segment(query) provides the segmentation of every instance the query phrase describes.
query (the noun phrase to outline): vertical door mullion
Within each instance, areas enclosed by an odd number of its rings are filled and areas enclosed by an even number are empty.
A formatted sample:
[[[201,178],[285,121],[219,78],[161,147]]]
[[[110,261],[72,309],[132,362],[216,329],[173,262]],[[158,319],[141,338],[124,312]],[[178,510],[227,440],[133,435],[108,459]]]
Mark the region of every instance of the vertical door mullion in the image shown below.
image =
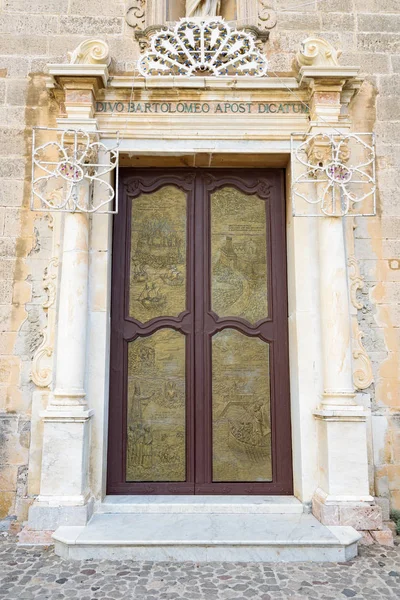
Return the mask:
[[[201,484],[205,482],[204,461],[204,455],[206,451],[205,434],[205,414],[204,397],[205,391],[204,380],[204,287],[203,283],[205,262],[204,257],[204,187],[201,174],[197,173],[195,178],[194,197],[194,220],[195,224],[194,255],[194,284],[195,360],[195,384],[194,388],[195,406],[195,484]]]

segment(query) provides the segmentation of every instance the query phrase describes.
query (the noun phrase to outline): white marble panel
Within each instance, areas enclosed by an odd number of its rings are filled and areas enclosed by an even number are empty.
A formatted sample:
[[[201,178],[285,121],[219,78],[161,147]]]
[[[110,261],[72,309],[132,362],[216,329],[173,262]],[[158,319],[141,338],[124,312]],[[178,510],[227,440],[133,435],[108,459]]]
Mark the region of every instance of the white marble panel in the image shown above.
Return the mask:
[[[95,515],[86,527],[60,527],[55,533],[56,553],[65,558],[84,559],[123,559],[165,561],[243,561],[247,562],[308,561],[344,561],[355,556],[360,535],[350,527],[325,527],[310,515],[242,515],[234,521],[230,515],[218,514],[177,515],[160,513],[156,519],[153,515]]]
[[[178,495],[174,496],[157,495],[125,496],[115,495],[106,497],[103,502],[97,508],[97,513],[219,513],[242,514],[303,514],[303,504],[293,496],[204,496],[199,495],[187,496]]]

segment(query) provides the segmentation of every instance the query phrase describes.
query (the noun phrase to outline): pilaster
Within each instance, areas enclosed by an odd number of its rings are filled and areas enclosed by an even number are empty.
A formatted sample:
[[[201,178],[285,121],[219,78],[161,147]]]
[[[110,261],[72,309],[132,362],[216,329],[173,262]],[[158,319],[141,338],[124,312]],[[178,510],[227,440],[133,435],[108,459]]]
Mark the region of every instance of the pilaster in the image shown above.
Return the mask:
[[[92,506],[88,474],[91,420],[93,412],[87,401],[86,390],[89,265],[89,216],[81,212],[66,212],[63,221],[63,244],[60,258],[61,270],[56,330],[55,371],[55,383],[46,410],[41,413],[43,424],[43,443],[40,493],[29,514],[28,527],[34,530],[53,530],[61,524],[84,525],[91,514]],[[59,87],[64,95],[64,112],[58,120],[58,126],[67,129],[83,129],[94,132],[98,125],[94,117],[94,104],[98,90],[106,84],[108,79],[108,54],[102,42],[86,42],[70,57],[76,62],[69,65],[49,65],[49,87]],[[81,207],[89,203],[89,186],[83,183],[79,190]],[[80,65],[80,60],[90,61]],[[99,57],[106,63],[98,63]]]
[[[360,530],[374,530],[382,528],[381,509],[375,505],[373,498],[370,494],[367,446],[367,411],[357,403],[353,379],[351,321],[347,269],[346,240],[343,217],[324,215],[317,219],[319,258],[319,283],[321,338],[323,369],[323,388],[320,404],[314,414],[317,421],[319,469],[319,486],[313,497],[313,514],[325,525],[350,525]],[[357,77],[358,71],[357,67],[342,67],[337,63],[339,54],[324,40],[310,39],[304,42],[302,51],[296,56],[300,65],[299,78],[300,85],[308,87],[311,122],[310,133],[349,132],[351,125],[350,121],[342,115],[341,97],[346,84]],[[313,149],[317,161],[324,160],[323,141],[320,146]]]

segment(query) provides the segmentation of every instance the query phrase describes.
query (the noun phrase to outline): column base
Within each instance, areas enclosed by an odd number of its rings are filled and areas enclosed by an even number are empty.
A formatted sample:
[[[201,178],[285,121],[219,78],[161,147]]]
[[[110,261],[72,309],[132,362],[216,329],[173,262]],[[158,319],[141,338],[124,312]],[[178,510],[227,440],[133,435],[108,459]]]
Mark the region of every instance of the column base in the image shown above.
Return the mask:
[[[345,496],[341,497],[328,496],[322,489],[318,488],[313,497],[312,502],[312,513],[319,521],[325,525],[334,526],[351,526],[360,531],[369,531],[384,530],[381,508],[375,504],[372,496],[356,497]]]
[[[89,449],[90,431],[90,420],[93,414],[93,410],[86,410],[82,407],[69,407],[56,408],[52,407],[41,414],[43,421],[43,444],[40,494],[37,501],[38,505],[46,506],[57,511],[58,507],[80,510],[85,506],[90,495],[88,484]]]
[[[55,531],[58,527],[63,525],[70,526],[85,526],[90,519],[93,513],[94,502],[92,498],[84,504],[76,505],[62,503],[54,497],[47,500],[37,499],[34,504],[30,507],[27,526],[27,530],[36,532],[47,531]]]

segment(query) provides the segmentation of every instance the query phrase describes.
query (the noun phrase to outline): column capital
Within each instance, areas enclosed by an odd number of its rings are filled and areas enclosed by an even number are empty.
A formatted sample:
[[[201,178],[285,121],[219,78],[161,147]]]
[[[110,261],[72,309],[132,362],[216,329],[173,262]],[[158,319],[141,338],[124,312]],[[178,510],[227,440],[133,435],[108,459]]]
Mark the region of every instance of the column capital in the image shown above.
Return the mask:
[[[340,66],[338,60],[342,52],[335,49],[326,39],[310,37],[303,41],[300,49],[296,56],[297,65],[299,69],[298,74],[299,87],[308,88],[310,93],[310,110],[312,122],[325,120],[336,123],[340,120],[341,102],[343,90],[347,89],[346,99],[348,103],[361,84],[359,77],[360,66]],[[359,85],[348,85],[357,81]]]
[[[51,64],[47,66],[49,75],[47,85],[49,89],[60,89],[64,94],[64,105],[66,116],[58,120],[58,124],[64,127],[77,127],[81,129],[97,129],[97,123],[94,118],[94,104],[99,90],[107,87],[109,79],[108,69],[111,63],[108,45],[104,41],[96,39],[90,39],[81,43],[69,56],[70,64]]]

